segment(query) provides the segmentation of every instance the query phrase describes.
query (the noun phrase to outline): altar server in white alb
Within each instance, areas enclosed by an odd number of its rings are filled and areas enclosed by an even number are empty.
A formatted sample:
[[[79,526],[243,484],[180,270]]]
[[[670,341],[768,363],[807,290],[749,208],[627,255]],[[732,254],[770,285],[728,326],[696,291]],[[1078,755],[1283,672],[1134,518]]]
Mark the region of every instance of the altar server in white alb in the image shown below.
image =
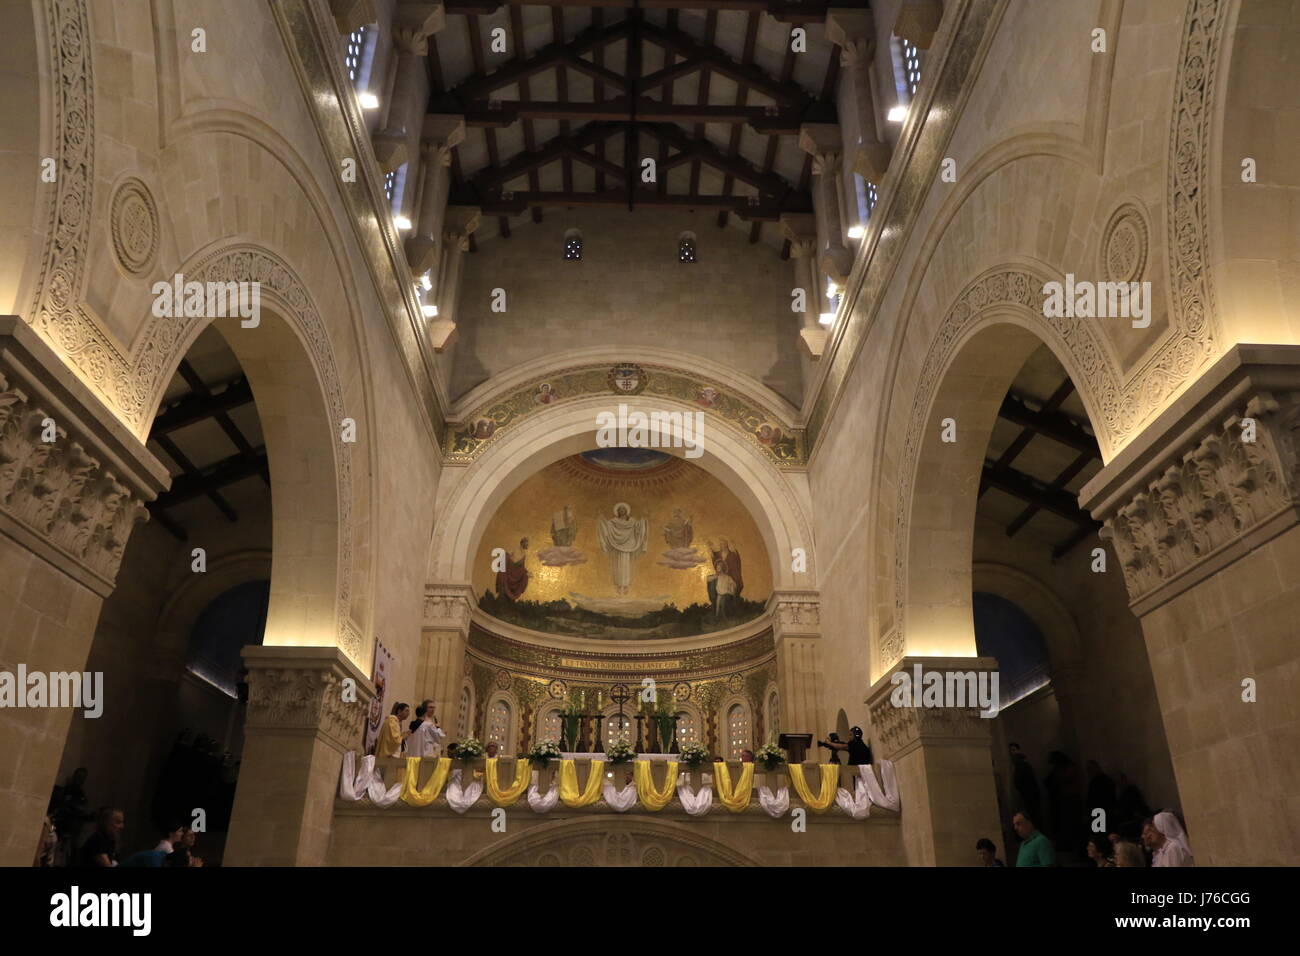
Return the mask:
[[[406,741],[406,755],[417,757],[436,757],[440,755],[447,735],[438,725],[433,709],[434,702],[430,699],[422,702],[415,710],[418,724]]]

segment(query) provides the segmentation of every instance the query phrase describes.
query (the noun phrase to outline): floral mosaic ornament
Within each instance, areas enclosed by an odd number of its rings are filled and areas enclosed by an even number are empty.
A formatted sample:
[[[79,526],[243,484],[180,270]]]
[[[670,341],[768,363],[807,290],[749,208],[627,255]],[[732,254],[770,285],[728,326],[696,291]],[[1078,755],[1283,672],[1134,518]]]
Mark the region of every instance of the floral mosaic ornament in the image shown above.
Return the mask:
[[[699,380],[663,367],[623,363],[612,367],[605,364],[562,370],[521,384],[507,395],[471,412],[462,422],[449,426],[444,442],[444,454],[448,463],[471,463],[496,436],[521,421],[577,399],[592,396],[633,395],[662,396],[705,410],[711,422],[718,421],[743,433],[777,467],[800,468],[807,465],[803,430],[788,427],[777,415],[716,383]]]

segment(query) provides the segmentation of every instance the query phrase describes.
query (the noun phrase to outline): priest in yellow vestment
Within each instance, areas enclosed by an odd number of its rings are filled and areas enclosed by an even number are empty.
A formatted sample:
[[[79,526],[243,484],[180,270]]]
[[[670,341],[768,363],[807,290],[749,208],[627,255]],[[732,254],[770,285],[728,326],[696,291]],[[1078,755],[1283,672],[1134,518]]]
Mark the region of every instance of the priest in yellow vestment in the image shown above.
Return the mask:
[[[407,734],[402,728],[411,713],[408,703],[399,702],[394,705],[390,714],[385,720],[376,745],[375,756],[379,758],[400,756],[403,743]]]

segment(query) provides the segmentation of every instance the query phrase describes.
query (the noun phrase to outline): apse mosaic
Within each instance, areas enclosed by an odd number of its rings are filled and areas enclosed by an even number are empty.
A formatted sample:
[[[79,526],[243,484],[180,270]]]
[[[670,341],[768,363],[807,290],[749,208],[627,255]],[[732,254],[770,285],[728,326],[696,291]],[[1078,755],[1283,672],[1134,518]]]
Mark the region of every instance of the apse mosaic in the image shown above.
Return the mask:
[[[651,640],[721,631],[761,615],[771,591],[771,572],[765,548],[753,518],[723,481],[685,460],[649,449],[605,448],[564,458],[525,480],[503,503],[487,526],[476,556],[474,583],[483,610],[503,621],[540,631],[593,638]]]

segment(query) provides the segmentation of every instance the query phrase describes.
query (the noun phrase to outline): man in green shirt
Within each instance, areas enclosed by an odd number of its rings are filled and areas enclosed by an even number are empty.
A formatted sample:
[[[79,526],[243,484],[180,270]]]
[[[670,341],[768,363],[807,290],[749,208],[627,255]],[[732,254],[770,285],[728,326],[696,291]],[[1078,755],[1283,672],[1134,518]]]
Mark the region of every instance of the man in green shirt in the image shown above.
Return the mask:
[[[1013,827],[1022,841],[1016,860],[1016,867],[1046,867],[1055,866],[1055,851],[1051,841],[1035,827],[1034,822],[1021,811],[1013,815]]]

